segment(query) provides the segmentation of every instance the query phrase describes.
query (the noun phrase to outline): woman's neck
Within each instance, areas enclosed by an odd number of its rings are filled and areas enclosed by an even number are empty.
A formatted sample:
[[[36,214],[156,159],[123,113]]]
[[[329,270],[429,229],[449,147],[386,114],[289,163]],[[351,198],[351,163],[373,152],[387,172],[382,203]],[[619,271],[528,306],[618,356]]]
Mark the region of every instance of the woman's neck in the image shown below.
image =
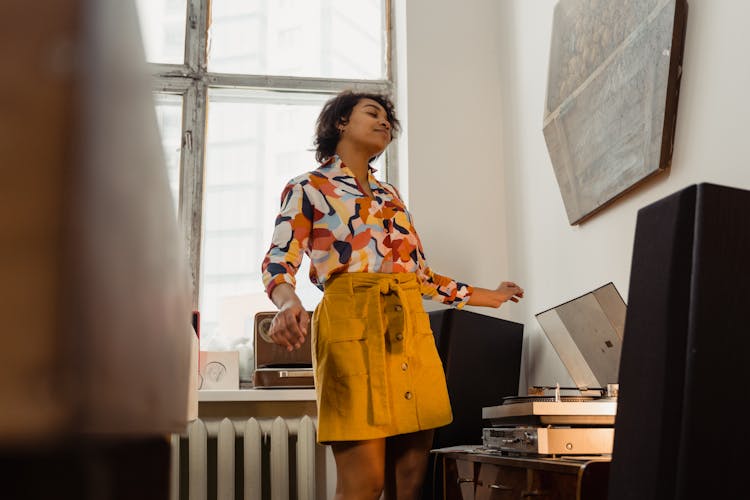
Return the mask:
[[[356,178],[362,182],[365,182],[368,178],[369,160],[371,155],[360,150],[348,147],[344,144],[339,144],[339,146],[336,150],[336,153],[344,164],[347,167],[353,172]]]

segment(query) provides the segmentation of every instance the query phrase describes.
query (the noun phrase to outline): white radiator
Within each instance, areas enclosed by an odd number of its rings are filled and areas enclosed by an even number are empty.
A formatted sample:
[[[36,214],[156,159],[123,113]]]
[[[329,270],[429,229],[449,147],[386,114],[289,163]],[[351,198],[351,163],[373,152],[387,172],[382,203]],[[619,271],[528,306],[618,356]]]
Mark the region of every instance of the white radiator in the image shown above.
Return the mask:
[[[186,435],[172,435],[171,500],[233,500],[237,499],[252,500],[268,498],[272,500],[313,500],[317,497],[321,497],[320,488],[316,488],[316,461],[319,469],[325,467],[325,451],[316,442],[314,420],[307,416],[299,418],[251,419],[198,419],[189,424]]]

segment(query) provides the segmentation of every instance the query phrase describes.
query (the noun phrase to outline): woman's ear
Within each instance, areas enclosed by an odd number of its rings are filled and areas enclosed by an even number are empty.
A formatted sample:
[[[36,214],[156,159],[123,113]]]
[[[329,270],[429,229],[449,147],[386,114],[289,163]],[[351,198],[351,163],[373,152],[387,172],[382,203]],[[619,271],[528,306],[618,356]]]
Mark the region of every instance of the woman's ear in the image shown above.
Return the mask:
[[[344,132],[344,128],[348,123],[349,120],[344,117],[340,117],[337,123],[336,127],[340,135]]]

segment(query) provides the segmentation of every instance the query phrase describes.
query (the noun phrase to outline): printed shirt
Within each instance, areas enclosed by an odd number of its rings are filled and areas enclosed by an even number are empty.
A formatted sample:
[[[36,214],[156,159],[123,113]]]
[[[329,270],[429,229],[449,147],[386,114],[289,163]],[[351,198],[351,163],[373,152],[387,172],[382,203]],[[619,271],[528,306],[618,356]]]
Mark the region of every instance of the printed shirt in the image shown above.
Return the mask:
[[[263,281],[269,296],[275,286],[281,283],[296,285],[295,275],[305,253],[311,259],[310,280],[321,289],[333,274],[345,272],[416,273],[423,297],[461,308],[467,302],[473,290],[470,286],[433,272],[426,263],[423,248],[412,222],[412,218],[395,187],[387,183],[378,181],[373,175],[375,168],[369,167],[368,180],[374,197],[368,197],[362,190],[352,171],[335,155],[315,170],[296,177],[287,184],[281,195],[281,209],[277,218],[271,245],[262,263]]]

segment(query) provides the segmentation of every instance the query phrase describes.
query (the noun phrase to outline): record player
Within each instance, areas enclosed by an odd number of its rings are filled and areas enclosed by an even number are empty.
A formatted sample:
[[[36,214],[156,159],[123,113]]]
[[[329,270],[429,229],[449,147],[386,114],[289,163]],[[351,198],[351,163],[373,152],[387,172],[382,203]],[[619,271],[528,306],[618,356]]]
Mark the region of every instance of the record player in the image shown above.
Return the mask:
[[[483,408],[482,417],[486,426],[483,430],[483,447],[489,452],[535,456],[580,455],[611,455],[614,438],[614,423],[617,407],[617,380],[626,306],[613,284],[609,283],[593,291],[536,315],[537,320],[567,369],[574,383],[574,387],[538,386],[530,388],[528,395],[503,398],[502,404]]]
[[[254,328],[254,336],[255,370],[253,376],[253,384],[255,388],[314,388],[314,381],[312,363],[310,330],[308,326],[307,338],[300,348],[290,351],[274,342],[268,334],[271,323],[277,312],[259,312],[255,315]]]

